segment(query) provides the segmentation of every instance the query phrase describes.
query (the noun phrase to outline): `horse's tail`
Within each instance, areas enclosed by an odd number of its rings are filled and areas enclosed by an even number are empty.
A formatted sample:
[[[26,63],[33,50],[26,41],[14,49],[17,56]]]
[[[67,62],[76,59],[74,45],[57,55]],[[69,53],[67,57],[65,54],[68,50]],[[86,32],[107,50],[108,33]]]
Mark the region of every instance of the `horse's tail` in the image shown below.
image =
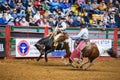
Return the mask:
[[[116,58],[117,58],[117,53],[112,49],[114,48],[111,48],[107,50],[107,52],[111,57]]]

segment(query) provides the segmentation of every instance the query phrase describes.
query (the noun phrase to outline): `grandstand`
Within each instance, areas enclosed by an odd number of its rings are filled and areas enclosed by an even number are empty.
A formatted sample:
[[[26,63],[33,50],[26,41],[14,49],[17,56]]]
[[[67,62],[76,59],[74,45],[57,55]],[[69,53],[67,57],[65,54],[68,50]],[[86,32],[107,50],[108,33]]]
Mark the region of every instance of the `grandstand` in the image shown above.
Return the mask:
[[[68,27],[79,27],[79,24],[83,23],[87,23],[88,25],[88,27],[103,28],[119,28],[120,26],[120,1],[118,0],[77,0],[71,1],[73,0],[16,0],[2,0],[0,3],[0,24],[3,25],[20,26],[26,26],[27,23],[27,26],[40,26],[44,27],[46,24],[45,22],[44,24],[44,19],[47,19],[48,25],[52,27],[56,26],[55,25],[56,20],[57,21],[59,16],[64,16]],[[24,21],[22,21],[22,18],[25,17]],[[81,17],[84,20],[82,21],[81,22]],[[79,19],[76,17],[80,17]],[[54,22],[51,22],[52,21]]]

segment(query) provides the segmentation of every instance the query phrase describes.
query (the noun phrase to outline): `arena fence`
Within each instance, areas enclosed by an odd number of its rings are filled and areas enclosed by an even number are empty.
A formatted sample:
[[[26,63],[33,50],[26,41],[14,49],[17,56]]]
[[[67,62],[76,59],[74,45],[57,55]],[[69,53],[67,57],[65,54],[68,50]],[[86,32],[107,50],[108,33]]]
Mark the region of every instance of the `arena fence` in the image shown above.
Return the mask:
[[[16,40],[17,38],[22,39],[38,39],[42,38],[47,35],[50,34],[48,33],[53,31],[53,29],[52,28],[46,27],[31,26],[27,27],[29,26],[15,26],[1,25],[0,28],[0,57],[4,58],[5,56],[7,59],[12,58],[16,58]],[[117,53],[118,56],[120,56],[120,30],[119,28],[109,29],[111,28],[104,30],[103,30],[100,28],[89,28],[90,34],[90,39],[111,39],[112,41],[112,45],[114,49]],[[74,35],[78,33],[79,32],[79,28],[73,27],[69,27],[71,28],[67,28],[66,32],[70,35]]]

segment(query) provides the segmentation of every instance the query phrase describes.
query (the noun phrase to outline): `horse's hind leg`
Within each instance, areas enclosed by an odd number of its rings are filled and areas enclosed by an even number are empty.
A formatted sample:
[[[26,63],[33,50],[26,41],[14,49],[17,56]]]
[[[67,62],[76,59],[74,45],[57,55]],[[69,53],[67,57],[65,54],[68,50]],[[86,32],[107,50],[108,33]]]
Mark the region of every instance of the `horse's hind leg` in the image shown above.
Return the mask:
[[[45,61],[48,62],[47,53],[45,53]]]
[[[43,51],[37,59],[37,61],[39,61],[43,54]]]

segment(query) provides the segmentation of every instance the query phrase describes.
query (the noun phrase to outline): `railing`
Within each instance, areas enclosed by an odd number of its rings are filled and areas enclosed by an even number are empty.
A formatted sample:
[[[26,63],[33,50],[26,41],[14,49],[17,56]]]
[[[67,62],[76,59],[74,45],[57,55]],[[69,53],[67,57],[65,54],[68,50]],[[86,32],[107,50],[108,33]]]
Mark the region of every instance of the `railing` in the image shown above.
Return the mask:
[[[16,43],[15,45],[16,38],[41,38],[48,34],[48,32],[51,32],[52,30],[52,28],[45,27],[29,26],[30,27],[22,26],[0,26],[0,38],[5,38],[6,40],[6,48],[5,46],[6,50],[5,49],[6,53],[6,57],[9,58],[13,57],[14,59],[15,55],[16,52],[14,51],[16,50],[15,47]],[[119,56],[120,54],[120,29],[117,28],[113,29],[109,29],[103,30],[99,28],[89,28],[90,36],[91,39],[95,38],[96,39],[110,39],[112,40],[112,44],[114,49],[117,53]],[[71,28],[67,28],[66,32],[70,35],[74,35],[78,33],[79,32],[79,28],[69,27]]]

